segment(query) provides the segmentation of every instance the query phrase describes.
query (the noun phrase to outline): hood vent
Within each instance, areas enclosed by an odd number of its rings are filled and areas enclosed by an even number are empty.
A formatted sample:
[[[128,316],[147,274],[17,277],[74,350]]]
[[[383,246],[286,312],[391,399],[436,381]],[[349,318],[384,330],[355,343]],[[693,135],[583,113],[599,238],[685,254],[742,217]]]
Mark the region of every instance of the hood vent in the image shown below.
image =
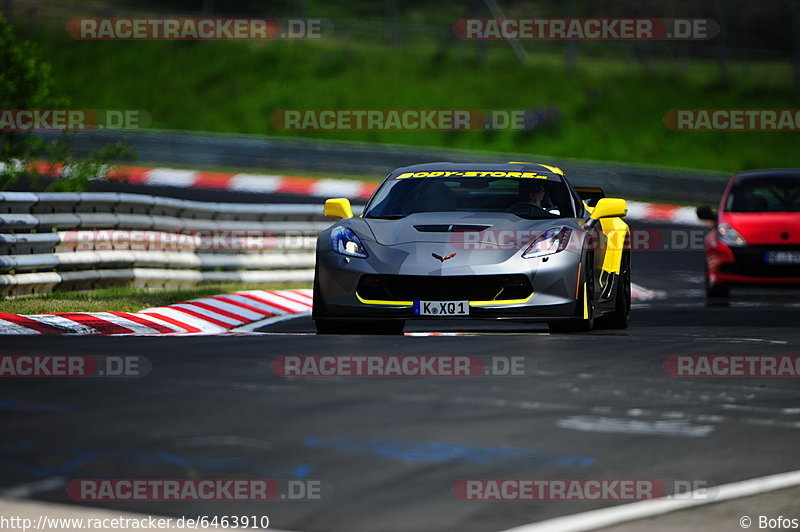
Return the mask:
[[[436,233],[453,232],[463,232],[482,231],[492,227],[488,225],[454,224],[428,224],[424,225],[414,225],[415,229],[420,232],[432,232]]]

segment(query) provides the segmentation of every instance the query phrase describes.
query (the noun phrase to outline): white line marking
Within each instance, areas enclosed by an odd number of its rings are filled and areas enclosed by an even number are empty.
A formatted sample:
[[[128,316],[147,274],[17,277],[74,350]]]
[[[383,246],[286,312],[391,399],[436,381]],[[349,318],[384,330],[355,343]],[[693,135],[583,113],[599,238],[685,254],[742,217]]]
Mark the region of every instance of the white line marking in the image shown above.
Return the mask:
[[[38,493],[50,491],[66,486],[67,482],[66,478],[62,477],[52,477],[46,479],[35,481],[29,483],[21,484],[0,490],[0,496],[4,497],[19,498],[26,498]]]
[[[800,469],[789,472],[775,474],[698,490],[680,495],[679,499],[654,499],[600,509],[515,527],[501,532],[579,532],[602,529],[614,525],[665,514],[694,507],[745,497],[756,495],[800,485]],[[709,492],[717,494],[712,497],[707,496]]]
[[[677,436],[695,438],[708,436],[715,428],[709,425],[690,425],[687,420],[668,420],[648,421],[610,418],[599,416],[572,416],[567,418],[558,420],[556,424],[559,428],[590,432],[639,434],[652,435]]]

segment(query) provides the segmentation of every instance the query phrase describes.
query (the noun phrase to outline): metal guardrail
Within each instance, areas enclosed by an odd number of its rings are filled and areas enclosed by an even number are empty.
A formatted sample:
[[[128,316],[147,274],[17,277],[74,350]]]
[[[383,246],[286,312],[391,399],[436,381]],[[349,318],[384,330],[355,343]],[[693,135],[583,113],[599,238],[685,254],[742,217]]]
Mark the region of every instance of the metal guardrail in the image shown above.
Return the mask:
[[[275,205],[201,202],[133,194],[103,193],[50,193],[0,192],[0,295],[7,297],[55,291],[82,290],[124,284],[150,288],[176,287],[218,282],[310,281],[313,275],[315,235],[331,223],[323,216],[321,205]]]
[[[729,176],[723,173],[625,163],[549,157],[529,154],[418,147],[384,144],[231,134],[219,134],[156,130],[123,131],[95,130],[75,133],[73,138],[77,154],[84,154],[114,141],[123,141],[137,151],[141,161],[158,164],[218,167],[245,167],[296,172],[305,171],[371,174],[380,179],[396,168],[413,164],[442,161],[481,162],[531,161],[559,166],[565,170],[575,185],[582,186],[602,186],[609,195],[677,203],[718,203]],[[58,133],[42,132],[44,138],[54,138]]]

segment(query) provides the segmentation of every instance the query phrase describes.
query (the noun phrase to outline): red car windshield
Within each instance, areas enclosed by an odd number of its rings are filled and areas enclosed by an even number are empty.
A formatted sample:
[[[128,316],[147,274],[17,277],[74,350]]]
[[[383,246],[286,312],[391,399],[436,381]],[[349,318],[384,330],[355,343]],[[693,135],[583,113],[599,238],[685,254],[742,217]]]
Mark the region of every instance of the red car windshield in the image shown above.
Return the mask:
[[[795,178],[747,179],[734,186],[726,201],[725,210],[729,212],[800,212],[800,177]]]

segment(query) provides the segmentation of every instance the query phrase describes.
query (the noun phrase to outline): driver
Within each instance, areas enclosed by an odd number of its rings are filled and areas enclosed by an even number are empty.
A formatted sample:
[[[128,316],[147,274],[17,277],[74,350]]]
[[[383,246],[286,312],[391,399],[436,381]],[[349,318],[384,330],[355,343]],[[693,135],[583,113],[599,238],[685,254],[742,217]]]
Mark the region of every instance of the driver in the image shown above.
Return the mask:
[[[543,204],[545,196],[545,191],[543,186],[537,183],[531,184],[523,184],[520,188],[520,201],[523,203],[533,204],[540,207],[545,208]]]

